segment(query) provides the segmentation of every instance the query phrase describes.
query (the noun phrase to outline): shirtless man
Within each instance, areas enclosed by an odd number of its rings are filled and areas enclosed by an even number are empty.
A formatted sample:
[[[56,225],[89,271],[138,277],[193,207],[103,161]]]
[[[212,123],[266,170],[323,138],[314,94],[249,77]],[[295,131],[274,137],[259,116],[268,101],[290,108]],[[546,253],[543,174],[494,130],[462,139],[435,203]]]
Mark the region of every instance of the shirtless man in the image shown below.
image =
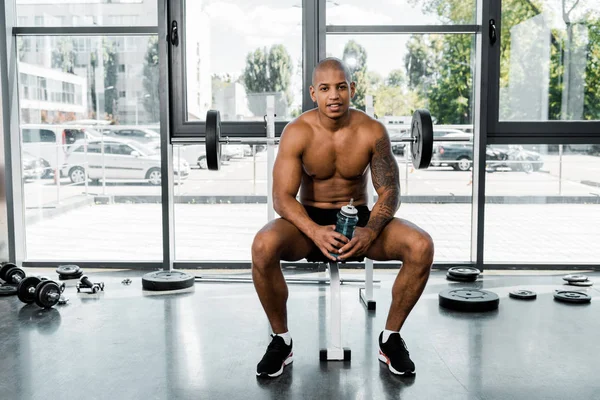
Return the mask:
[[[272,340],[264,356],[257,366],[257,376],[274,377],[281,375],[285,366],[292,362],[292,339],[288,331],[286,303],[288,296],[288,289],[280,267],[280,260],[294,261],[309,257],[317,251],[322,258],[336,260],[330,253],[337,254],[340,261],[365,257],[378,261],[397,260],[403,262],[392,288],[392,299],[384,331],[379,336],[379,360],[387,364],[393,374],[415,373],[415,368],[407,348],[399,333],[408,315],[420,297],[428,279],[434,255],[434,247],[431,237],[424,231],[406,220],[394,217],[400,205],[399,173],[397,163],[391,151],[391,144],[385,126],[360,111],[350,108],[350,101],[355,93],[355,85],[346,66],[339,59],[329,58],[319,63],[314,70],[310,89],[311,97],[317,104],[317,108],[304,113],[286,126],[282,134],[273,171],[273,207],[281,217],[270,222],[256,234],[252,247],[252,276],[257,293],[273,331]],[[358,210],[359,221],[351,241],[335,231],[336,216],[341,207],[347,205],[351,198]],[[367,175],[369,166],[374,187],[379,198],[370,212],[367,207]],[[300,202],[295,199],[300,188]]]

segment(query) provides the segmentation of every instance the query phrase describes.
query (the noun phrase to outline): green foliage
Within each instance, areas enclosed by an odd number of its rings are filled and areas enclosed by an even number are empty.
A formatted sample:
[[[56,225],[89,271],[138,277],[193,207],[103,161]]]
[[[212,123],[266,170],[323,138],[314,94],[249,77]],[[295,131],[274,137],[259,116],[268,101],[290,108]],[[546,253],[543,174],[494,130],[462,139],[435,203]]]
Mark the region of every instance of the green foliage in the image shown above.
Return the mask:
[[[105,99],[105,112],[112,116],[113,121],[117,119],[118,105],[118,90],[116,86],[118,77],[118,56],[116,50],[116,43],[106,38],[103,38],[104,63],[105,73],[104,81],[105,93],[104,91]],[[105,89],[111,87],[113,88],[109,90]]]
[[[273,46],[268,50],[266,48],[259,48],[252,52],[247,54],[246,61],[246,66],[243,72],[242,80],[248,93],[275,92],[283,92],[288,105],[292,103],[292,98],[290,90],[292,71],[293,73],[293,62],[285,46],[279,44]]]
[[[159,81],[159,61],[158,36],[151,36],[149,39],[143,69],[143,75],[142,82],[144,89],[143,106],[147,112],[156,119],[160,114]]]
[[[74,73],[75,57],[75,53],[73,44],[73,40],[69,37],[61,37],[57,39],[56,46],[52,51],[51,56],[51,65],[53,69],[58,69],[64,72],[70,73]]]

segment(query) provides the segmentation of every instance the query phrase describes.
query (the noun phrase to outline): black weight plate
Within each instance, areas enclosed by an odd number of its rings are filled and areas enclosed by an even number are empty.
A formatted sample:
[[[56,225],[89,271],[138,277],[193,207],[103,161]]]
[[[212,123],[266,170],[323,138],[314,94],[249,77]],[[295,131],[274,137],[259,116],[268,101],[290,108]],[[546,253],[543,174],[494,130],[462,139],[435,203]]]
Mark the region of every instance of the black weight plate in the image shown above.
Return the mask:
[[[479,269],[472,267],[453,267],[448,269],[448,273],[453,276],[460,277],[476,277],[482,273]]]
[[[588,287],[593,286],[593,282],[588,280],[584,281],[576,281],[568,282],[567,285],[573,286],[584,287]]]
[[[411,148],[412,162],[415,168],[420,169],[428,168],[432,157],[433,149],[433,125],[430,113],[427,109],[417,109],[413,114],[411,130],[411,136],[413,140],[411,143]]]
[[[577,303],[586,303],[591,301],[591,297],[585,293],[580,292],[576,291],[571,291],[559,290],[554,293],[554,299],[562,302]]]
[[[13,295],[17,294],[18,290],[16,285],[6,284],[0,286],[0,296],[6,296]]]
[[[477,280],[477,276],[457,276],[451,275],[448,271],[446,275],[447,280],[458,282],[474,282]]]
[[[59,280],[67,280],[78,279],[83,275],[83,271],[80,271],[80,272],[74,275],[63,275],[59,274]]]
[[[35,302],[39,307],[46,308],[50,308],[57,304],[60,298],[61,290],[57,283],[49,280],[40,283],[36,289],[35,298]],[[57,299],[52,299],[47,296],[52,293],[55,293],[59,296],[55,298]]]
[[[221,124],[219,111],[215,110],[208,110],[206,118],[206,139],[205,143],[206,147],[206,155],[207,165],[209,170],[219,170],[220,168],[221,149],[220,138],[220,132]]]
[[[30,289],[35,289],[39,283],[43,281],[39,278],[34,276],[30,276],[22,280],[17,287],[18,293],[17,293],[20,300],[24,303],[29,304],[34,302],[35,298],[35,293]]]
[[[498,295],[492,292],[478,289],[460,288],[462,289],[451,289],[443,291],[439,293],[439,305],[442,307],[458,311],[473,312],[491,311],[497,309],[499,304],[499,299]]]
[[[12,283],[17,284],[20,282],[15,279],[18,275],[21,279],[21,280],[25,278],[26,276],[25,272],[20,268],[16,267],[15,267],[6,272],[6,282],[12,284]]]
[[[60,265],[56,270],[56,272],[60,275],[69,276],[73,275],[77,275],[80,271],[81,270],[79,266],[75,265]]]
[[[584,275],[580,275],[570,274],[572,275],[567,275],[563,277],[563,281],[564,280],[568,282],[583,282],[588,280],[588,277]]]
[[[5,263],[0,268],[0,279],[4,281],[6,281],[6,274],[10,269],[18,267],[17,266],[17,265],[13,263],[7,263],[9,262]]]
[[[144,290],[159,291],[175,290],[188,288],[193,286],[196,278],[192,275],[178,271],[158,271],[146,274],[142,278],[142,286]]]
[[[536,299],[537,295],[535,292],[528,290],[518,289],[520,290],[514,290],[510,292],[509,293],[509,297],[517,299],[527,300],[531,300]]]

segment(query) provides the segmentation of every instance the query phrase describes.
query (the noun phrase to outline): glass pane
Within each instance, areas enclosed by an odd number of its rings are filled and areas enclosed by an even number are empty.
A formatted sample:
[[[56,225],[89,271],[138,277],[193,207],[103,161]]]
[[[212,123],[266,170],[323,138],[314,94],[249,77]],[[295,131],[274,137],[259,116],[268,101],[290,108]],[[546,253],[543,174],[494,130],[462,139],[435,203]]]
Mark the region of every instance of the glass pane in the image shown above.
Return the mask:
[[[228,2],[209,0],[208,1],[185,1],[186,29],[185,57],[187,112],[187,120],[204,120],[208,109],[219,109],[222,121],[262,121],[266,111],[266,97],[271,94],[275,95],[276,120],[289,120],[301,113],[302,95],[302,20],[301,0],[275,0],[255,2],[236,0]]]
[[[596,0],[542,0],[535,5],[527,0],[503,0],[502,5],[501,59],[499,119],[505,121],[600,120],[600,68],[600,10]]]
[[[251,257],[251,246],[254,236],[267,221],[267,154],[265,145],[223,145],[221,153],[221,169],[217,171],[207,171],[205,147],[198,145],[174,145],[173,150],[174,156],[186,161],[190,166],[189,177],[185,179],[175,174],[174,178],[175,224],[175,256],[178,261],[214,260],[219,261],[249,261]]]
[[[160,179],[158,70],[152,56],[157,37],[18,37],[19,49],[18,75],[25,206],[27,259],[32,260],[59,260],[69,259],[102,261],[117,260],[162,260]],[[134,136],[121,135],[125,131],[145,133]],[[131,40],[130,48],[123,45]],[[26,40],[32,45],[22,46]]]
[[[327,25],[442,25],[465,24],[475,24],[477,12],[476,7],[476,0],[409,0],[405,1],[383,0],[378,0],[366,2],[361,0],[326,0],[326,13]]]
[[[447,124],[472,125],[473,117],[473,98],[474,36],[469,34],[459,35],[327,35],[327,55],[343,59],[349,67],[357,86],[356,95],[353,101],[355,107],[364,110],[366,95],[373,95],[376,116],[389,124],[396,123],[409,123],[414,110],[418,108],[429,108],[436,124]],[[394,52],[394,57],[390,57],[391,48]]]
[[[485,261],[492,263],[597,263],[600,256],[600,251],[597,245],[600,240],[600,160],[600,145],[562,145],[508,146],[490,145],[487,150],[493,152],[495,156],[488,156],[488,171],[486,175]]]
[[[107,1],[77,0],[16,0],[17,25],[21,27],[29,26],[44,27],[102,26],[156,26],[158,22],[157,17],[157,2],[153,0],[115,0]]]
[[[267,199],[267,153],[264,145],[256,146],[253,154],[251,146],[223,146],[221,171],[207,171],[203,148],[199,146],[179,146],[174,146],[174,154],[187,161],[191,167],[189,178],[180,185],[175,175],[175,258],[180,261],[196,261],[203,260],[248,262],[251,258],[251,246],[254,236],[268,220]],[[399,165],[402,205],[396,217],[406,218],[428,231],[436,243],[436,262],[462,262],[470,260],[471,183],[472,173],[469,166],[463,171],[454,169],[446,164],[424,170],[415,170],[403,149],[397,148],[393,150]]]

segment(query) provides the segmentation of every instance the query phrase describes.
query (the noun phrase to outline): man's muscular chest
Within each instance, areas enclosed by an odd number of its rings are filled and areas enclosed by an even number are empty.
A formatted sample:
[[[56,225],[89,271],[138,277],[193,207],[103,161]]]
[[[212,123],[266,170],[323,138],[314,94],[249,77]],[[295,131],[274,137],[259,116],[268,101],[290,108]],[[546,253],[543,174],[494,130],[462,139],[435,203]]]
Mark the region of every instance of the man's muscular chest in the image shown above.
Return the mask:
[[[305,150],[302,157],[303,168],[305,173],[314,179],[323,180],[338,177],[349,180],[359,179],[364,173],[369,163],[371,151],[368,145],[364,140],[349,137],[337,139],[324,138],[320,140],[314,140]]]

